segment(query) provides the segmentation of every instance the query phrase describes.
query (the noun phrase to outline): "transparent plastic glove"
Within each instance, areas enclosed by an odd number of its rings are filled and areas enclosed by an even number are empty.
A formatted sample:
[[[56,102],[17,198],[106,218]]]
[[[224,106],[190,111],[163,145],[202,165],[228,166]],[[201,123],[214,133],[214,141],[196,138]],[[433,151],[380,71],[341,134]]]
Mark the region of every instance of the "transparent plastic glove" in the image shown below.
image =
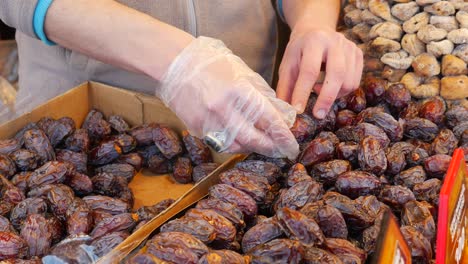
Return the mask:
[[[299,146],[289,129],[295,121],[296,111],[290,105],[276,98],[275,93],[263,79],[260,75],[254,72],[238,57],[233,54],[221,41],[205,37],[200,37],[195,40],[179,54],[171,65],[163,78],[161,88],[155,92],[168,107],[172,109],[185,124],[192,135],[202,138],[211,133],[216,133],[217,137],[223,144],[222,152],[255,152],[272,157],[287,157],[291,159],[296,158],[299,152]]]

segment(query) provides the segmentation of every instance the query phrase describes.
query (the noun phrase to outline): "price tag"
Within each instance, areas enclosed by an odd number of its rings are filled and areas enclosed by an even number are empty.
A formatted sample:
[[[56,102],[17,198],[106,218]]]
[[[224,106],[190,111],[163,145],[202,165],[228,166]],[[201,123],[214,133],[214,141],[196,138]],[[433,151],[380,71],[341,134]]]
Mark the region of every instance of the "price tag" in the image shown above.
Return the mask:
[[[440,193],[439,206],[438,221],[436,261],[437,264],[468,263],[468,242],[466,233],[468,230],[468,200],[467,179],[468,175],[464,157],[463,149],[457,149],[454,153]]]
[[[411,264],[411,252],[402,234],[398,223],[395,217],[392,213],[388,208],[384,215],[375,250],[373,259],[371,263],[376,264]]]

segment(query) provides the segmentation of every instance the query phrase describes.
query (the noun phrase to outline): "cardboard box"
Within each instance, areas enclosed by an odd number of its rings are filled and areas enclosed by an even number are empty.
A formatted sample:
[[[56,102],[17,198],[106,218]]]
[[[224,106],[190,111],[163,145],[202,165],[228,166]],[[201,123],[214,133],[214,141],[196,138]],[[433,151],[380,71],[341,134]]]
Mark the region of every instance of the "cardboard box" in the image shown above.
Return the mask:
[[[11,138],[18,131],[28,123],[36,121],[45,116],[56,118],[67,116],[72,118],[76,123],[77,127],[80,127],[89,111],[94,108],[103,112],[105,116],[116,114],[120,115],[132,126],[153,122],[165,124],[180,133],[186,128],[183,124],[161,101],[154,97],[116,88],[99,83],[89,82],[76,87],[64,94],[51,100],[28,113],[14,120],[0,126],[0,139]],[[168,198],[178,199],[176,203],[137,231],[124,241],[123,245],[119,246],[109,257],[104,259],[101,263],[117,263],[116,259],[126,255],[144,241],[157,227],[206,195],[210,186],[214,184],[213,177],[201,182],[194,189],[192,184],[177,184],[170,175],[155,175],[144,169],[133,178],[129,185],[134,194],[135,200],[134,209],[144,205],[151,205]],[[214,162],[224,163],[216,172],[222,171],[234,165],[243,155],[220,154],[213,152]]]

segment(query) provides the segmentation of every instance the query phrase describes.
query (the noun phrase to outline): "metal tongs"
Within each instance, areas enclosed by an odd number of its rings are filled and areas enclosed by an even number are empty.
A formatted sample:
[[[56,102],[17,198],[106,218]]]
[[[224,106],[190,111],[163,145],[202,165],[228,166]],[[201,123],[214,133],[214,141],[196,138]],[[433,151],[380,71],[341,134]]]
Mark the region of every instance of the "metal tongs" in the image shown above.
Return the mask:
[[[17,91],[15,87],[11,84],[17,82],[18,78],[18,52],[15,48],[9,55],[4,66],[2,71],[0,74],[0,101],[3,105],[7,106],[12,113],[16,112],[15,111],[15,106]]]

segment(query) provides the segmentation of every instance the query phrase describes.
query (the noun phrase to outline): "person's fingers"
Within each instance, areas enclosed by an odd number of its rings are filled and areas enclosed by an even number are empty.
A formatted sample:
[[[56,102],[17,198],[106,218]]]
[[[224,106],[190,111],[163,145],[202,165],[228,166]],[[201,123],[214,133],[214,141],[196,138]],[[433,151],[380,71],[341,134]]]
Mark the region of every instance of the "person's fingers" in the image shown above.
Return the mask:
[[[313,111],[314,116],[320,119],[323,119],[329,111],[330,108],[334,102],[340,90],[345,78],[346,74],[345,55],[342,46],[343,41],[343,37],[340,37],[329,49],[327,53],[326,74],[325,80],[322,88],[315,105]]]
[[[354,50],[355,50],[354,45],[355,44],[349,41],[344,41],[343,46],[343,50],[349,52],[345,58],[346,67],[344,80],[340,91],[339,94],[346,94],[353,90],[355,88],[354,86],[356,67],[355,62],[356,64],[356,58]]]
[[[296,108],[298,113],[302,113],[306,107],[307,101],[318,78],[319,78],[321,65],[323,60],[323,56],[324,50],[322,46],[317,46],[312,48],[304,49],[303,50],[298,78],[293,91],[291,104]]]
[[[357,89],[360,85],[362,75],[363,71],[364,63],[363,54],[362,50],[356,47],[355,48],[355,59],[356,69],[354,77],[354,89]]]
[[[294,87],[295,82],[297,78],[299,70],[298,67],[298,63],[300,56],[300,49],[293,47],[287,46],[286,50],[279,68],[278,75],[279,73],[279,78],[276,91],[276,94],[278,98],[288,103],[291,103],[291,99]]]

